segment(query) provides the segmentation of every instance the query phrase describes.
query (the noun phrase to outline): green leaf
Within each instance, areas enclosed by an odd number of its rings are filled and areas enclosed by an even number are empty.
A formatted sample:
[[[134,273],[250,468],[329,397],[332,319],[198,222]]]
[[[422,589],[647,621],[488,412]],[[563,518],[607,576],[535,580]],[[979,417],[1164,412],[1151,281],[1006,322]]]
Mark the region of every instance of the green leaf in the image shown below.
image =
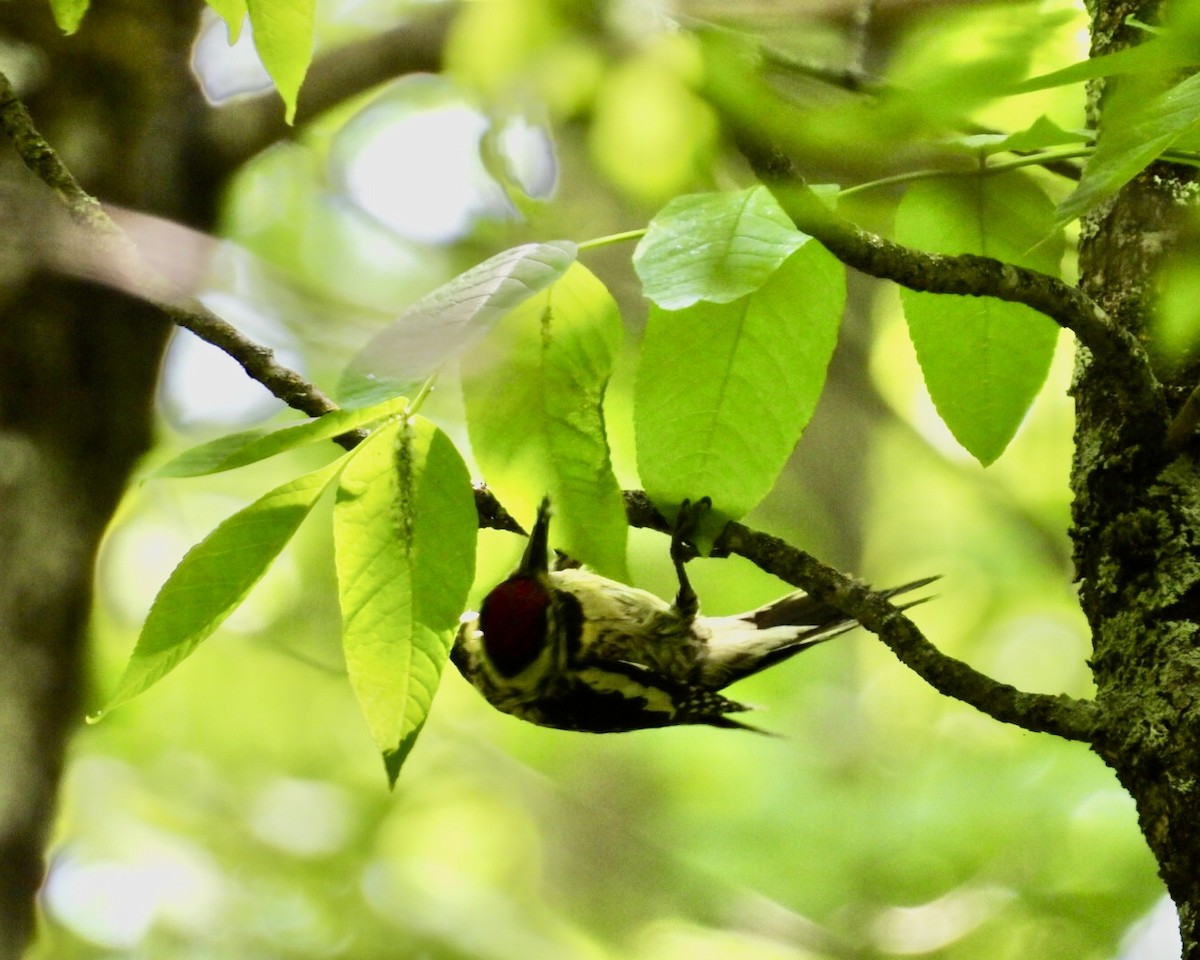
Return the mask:
[[[941,416],[960,444],[985,465],[994,461],[1010,442],[1047,374],[1059,331],[1050,319],[1025,306],[992,299],[932,294],[901,289],[901,297],[911,336],[930,395]],[[1057,275],[1063,249],[1062,233],[1054,228],[1052,204],[1032,179],[1019,172],[1001,176],[928,181],[912,186],[902,201],[896,215],[896,236],[900,243],[943,254],[974,253],[988,256]]]
[[[791,255],[762,288],[730,304],[699,303],[678,312],[651,306],[635,390],[635,423],[639,472],[648,493],[662,507],[710,495],[717,518],[739,518],[755,506],[771,488],[815,408],[835,342],[845,300],[845,277],[842,265],[814,240]]]
[[[1083,215],[1119,189],[1200,122],[1200,74],[1194,74],[1164,92],[1141,103],[1135,108],[1119,111],[1108,110],[1095,150],[1076,189],[1059,204],[1057,222],[1063,224]]]
[[[220,16],[227,26],[228,38],[231,45],[237,42],[246,18],[247,11],[246,0],[207,0],[207,4]]]
[[[245,0],[254,36],[255,47],[262,62],[284,101],[286,110],[286,120],[290,124],[294,121],[299,90],[313,55],[315,24],[315,0]]]
[[[396,397],[372,406],[349,410],[337,410],[306,422],[268,432],[253,430],[229,435],[189,449],[158,468],[149,475],[154,478],[191,477],[218,473],[254,463],[301,446],[335,437],[373,422],[403,412],[408,402],[405,397]]]
[[[1098,57],[1078,62],[1067,67],[1020,82],[1010,89],[1009,94],[1016,95],[1115,75],[1167,71],[1180,67],[1200,63],[1200,59],[1182,38],[1164,37]]]
[[[505,314],[555,282],[576,259],[576,246],[566,241],[522,245],[503,252],[464,272],[405,310],[398,319],[376,334],[349,364],[337,389],[344,402],[361,402],[397,394],[412,394],[428,376],[485,334]]]
[[[78,28],[89,7],[89,0],[50,0],[51,11],[58,27],[67,35],[73,34]]]
[[[880,133],[893,133],[909,139],[917,130],[959,129],[970,114],[994,100],[1027,74],[1039,50],[1076,18],[1074,13],[1061,6],[1025,10],[1026,16],[1015,16],[1005,4],[988,4],[947,10],[944,16],[921,18],[899,36],[888,57],[887,88],[878,95],[879,106],[871,111],[877,131],[862,129],[866,142],[876,141]]]
[[[275,488],[254,503],[225,520],[186,554],[159,592],[149,612],[132,655],[103,714],[149,688],[194,651],[244,599],[278,555],[344,464],[345,458]]]
[[[558,281],[508,314],[463,366],[463,388],[473,452],[490,486],[514,513],[531,517],[538,501],[549,492],[557,511],[554,527],[557,546],[610,577],[625,578],[626,517],[620,488],[612,470],[601,405],[623,333],[617,305],[603,284],[588,270],[576,262]]]
[[[633,255],[634,268],[642,282],[645,296],[664,310],[679,310],[701,301],[727,304],[760,288],[782,264],[807,238],[795,226],[766,187],[760,186],[734,193],[708,193],[678,197],[667,204],[653,219]]]
[[[1029,152],[1070,144],[1084,144],[1090,141],[1094,135],[1091,131],[1068,131],[1060,127],[1043,114],[1027,129],[1000,138],[992,150],[1024,151]]]
[[[469,474],[452,441],[429,421],[418,417],[380,429],[357,448],[341,476],[334,512],[335,556],[343,621],[343,644],[349,677],[374,740],[382,752],[391,785],[426,718],[474,575],[475,543],[478,521]]]

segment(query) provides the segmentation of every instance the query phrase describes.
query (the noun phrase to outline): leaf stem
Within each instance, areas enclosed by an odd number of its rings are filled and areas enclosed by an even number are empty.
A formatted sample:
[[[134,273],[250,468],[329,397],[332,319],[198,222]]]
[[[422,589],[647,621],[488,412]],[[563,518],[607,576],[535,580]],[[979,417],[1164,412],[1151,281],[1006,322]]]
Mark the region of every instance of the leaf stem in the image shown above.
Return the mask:
[[[1086,145],[1047,150],[993,163],[985,162],[974,168],[957,170],[943,169],[926,169],[906,172],[858,184],[839,190],[835,196],[840,198],[878,188],[915,181],[945,177],[974,176],[989,176],[1028,166],[1041,166],[1065,160],[1089,157],[1095,152],[1095,145]],[[1165,150],[1161,156],[1162,160],[1200,167],[1200,153],[1193,151]]]
[[[640,239],[646,232],[646,228],[642,228],[592,239],[577,244],[577,249],[581,251],[593,249],[634,239]]]
[[[1090,156],[1094,152],[1095,146],[1084,146],[1045,151],[994,163],[985,162],[976,167],[961,170],[931,169],[911,171],[851,186],[839,191],[836,196],[840,198],[873,189],[897,184],[941,177],[974,176],[989,176],[1028,166],[1036,166],[1061,160]]]
[[[438,366],[425,380],[414,397],[406,407],[405,416],[410,417],[418,413],[421,407],[432,391],[436,381],[443,369],[444,364]]]
[[[1183,164],[1195,167],[1200,167],[1200,154],[1194,151],[1186,151],[1166,150],[1161,155],[1160,159],[1171,162]]]

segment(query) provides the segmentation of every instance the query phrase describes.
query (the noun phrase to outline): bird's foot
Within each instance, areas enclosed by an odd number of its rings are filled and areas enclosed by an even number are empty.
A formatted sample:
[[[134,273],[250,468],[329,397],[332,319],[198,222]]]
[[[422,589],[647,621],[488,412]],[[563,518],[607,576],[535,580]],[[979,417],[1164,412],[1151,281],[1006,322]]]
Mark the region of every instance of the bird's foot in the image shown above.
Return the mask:
[[[696,501],[684,500],[680,505],[672,535],[670,551],[679,583],[679,589],[675,601],[675,607],[681,615],[690,620],[697,615],[699,607],[698,599],[686,574],[685,564],[697,555],[697,551],[691,539],[697,528],[700,518],[711,509],[712,503],[710,498],[706,496]]]

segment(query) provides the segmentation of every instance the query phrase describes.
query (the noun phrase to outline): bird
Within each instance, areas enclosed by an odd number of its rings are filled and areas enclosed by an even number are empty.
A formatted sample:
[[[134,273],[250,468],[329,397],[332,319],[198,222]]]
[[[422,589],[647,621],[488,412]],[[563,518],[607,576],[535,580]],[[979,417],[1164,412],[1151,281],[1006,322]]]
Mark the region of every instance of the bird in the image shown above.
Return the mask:
[[[692,724],[763,731],[731,715],[754,709],[723,695],[723,688],[858,626],[857,620],[799,590],[749,612],[723,617],[704,617],[683,565],[694,550],[687,541],[699,516],[712,506],[708,498],[682,504],[670,545],[680,589],[673,602],[577,566],[551,570],[549,562],[550,501],[544,498],[518,569],[488,593],[477,612],[463,614],[449,657],[461,673],[496,709],[537,725],[571,731],[607,733]],[[938,577],[926,577],[883,592],[889,598],[924,586]]]

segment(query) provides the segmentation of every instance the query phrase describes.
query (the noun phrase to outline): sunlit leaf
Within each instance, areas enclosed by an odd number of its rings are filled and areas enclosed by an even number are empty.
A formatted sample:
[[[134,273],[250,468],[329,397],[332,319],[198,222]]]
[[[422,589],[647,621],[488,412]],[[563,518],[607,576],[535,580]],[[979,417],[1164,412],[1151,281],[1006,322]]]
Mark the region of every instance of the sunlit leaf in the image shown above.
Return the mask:
[[[78,28],[89,7],[89,0],[50,0],[51,10],[57,25],[65,34],[73,34]]]
[[[1059,206],[1056,219],[1064,224],[1086,213],[1103,200],[1113,194],[1200,122],[1200,73],[1189,77],[1157,96],[1151,98],[1132,109],[1108,112],[1093,154],[1076,189]]]
[[[419,417],[383,428],[357,448],[342,474],[334,512],[335,557],[343,622],[343,645],[349,677],[392,784],[426,719],[474,573],[475,541],[478,521],[468,471],[451,441],[430,422]]]
[[[1200,62],[1200,57],[1196,50],[1172,36],[1152,40],[1115,52],[1081,61],[1060,69],[1025,80],[1013,87],[1010,93],[1021,94],[1115,75],[1165,71]]]
[[[943,420],[964,448],[986,465],[994,461],[1010,442],[1047,374],[1059,331],[1054,322],[1026,306],[985,298],[933,294],[901,289],[901,296],[913,344],[930,394]],[[1052,204],[1030,177],[1014,172],[998,177],[930,181],[914,185],[904,197],[896,216],[896,237],[901,243],[934,252],[983,254],[1057,275],[1063,248],[1061,232],[1054,229]]]
[[[220,16],[227,26],[228,36],[230,44],[236,43],[246,18],[247,11],[246,0],[207,0],[207,4]]]
[[[263,65],[274,82],[285,104],[287,123],[294,121],[299,90],[313,55],[315,20],[315,0],[245,0],[253,32],[255,46]]]
[[[335,411],[305,422],[271,431],[252,430],[226,436],[187,450],[155,470],[150,476],[157,478],[192,477],[217,473],[248,465],[305,445],[326,440],[403,411],[408,401],[402,396],[369,407]]]
[[[576,246],[566,241],[527,244],[503,252],[461,274],[405,310],[398,319],[374,336],[349,364],[337,391],[344,401],[362,402],[399,394],[411,395],[440,365],[483,336],[501,317],[557,280],[575,260]]]
[[[1074,131],[1064,130],[1043,114],[1028,128],[999,139],[996,144],[996,149],[1015,151],[1034,151],[1056,146],[1087,143],[1094,135],[1089,131]]]
[[[512,512],[529,517],[543,494],[550,494],[556,509],[555,542],[570,555],[613,577],[624,578],[627,525],[621,492],[611,465],[601,406],[623,333],[616,303],[601,282],[582,265],[574,264],[558,281],[508,314],[464,367],[463,386],[473,451],[489,485]]]
[[[157,595],[144,624],[130,660],[104,713],[151,687],[190,654],[229,616],[264,574],[343,466],[344,458],[280,486],[224,521],[186,554]]]
[[[790,256],[765,285],[739,300],[724,304],[702,302],[676,312],[651,306],[638,374],[635,398],[635,422],[639,472],[647,492],[664,508],[686,499],[711,496],[717,517],[739,518],[751,509],[770,490],[812,413],[822,389],[845,300],[844,267],[818,243],[811,240]]]
[[[924,124],[955,127],[980,106],[996,100],[1026,75],[1043,47],[1052,42],[1062,28],[1078,29],[1075,12],[1058,3],[1026,8],[1023,16],[1014,16],[1010,7],[1000,3],[948,8],[942,16],[914,18],[909,29],[902,31],[888,57],[887,86],[881,93],[876,122],[883,128],[891,127],[910,142]]]
[[[767,188],[759,186],[742,191],[688,195],[671,200],[653,219],[633,255],[634,268],[642,282],[645,296],[664,310],[678,310],[701,301],[726,304],[760,288],[778,268],[807,239],[796,228]]]

